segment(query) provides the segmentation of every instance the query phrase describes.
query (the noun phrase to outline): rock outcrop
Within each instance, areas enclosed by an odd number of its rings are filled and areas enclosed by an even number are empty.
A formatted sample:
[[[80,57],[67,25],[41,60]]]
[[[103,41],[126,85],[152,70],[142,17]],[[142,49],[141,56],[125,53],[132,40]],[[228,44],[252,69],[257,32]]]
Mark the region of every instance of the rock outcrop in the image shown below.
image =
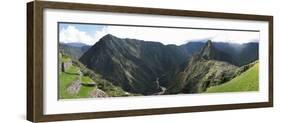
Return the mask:
[[[91,91],[89,95],[91,95],[89,96],[95,98],[104,97],[108,97],[108,95],[103,91],[97,88],[98,89],[96,89],[92,91]]]
[[[64,72],[69,69],[72,65],[72,61],[70,60],[66,61],[61,62],[61,66],[62,72]]]
[[[239,67],[233,65],[223,61],[223,59],[224,59],[230,56],[228,56],[214,47],[213,46],[211,41],[208,41],[198,54],[194,55],[187,63],[188,64],[184,65],[184,69],[180,68],[178,68],[182,70],[178,70],[175,74],[173,78],[170,82],[170,86],[167,91],[169,93],[197,93],[204,92],[208,87],[220,84],[229,80],[235,77],[236,73],[239,68]]]
[[[70,86],[68,86],[67,91],[69,94],[73,95],[77,94],[80,90],[81,85],[82,86],[80,81],[78,80],[76,80],[72,82]]]

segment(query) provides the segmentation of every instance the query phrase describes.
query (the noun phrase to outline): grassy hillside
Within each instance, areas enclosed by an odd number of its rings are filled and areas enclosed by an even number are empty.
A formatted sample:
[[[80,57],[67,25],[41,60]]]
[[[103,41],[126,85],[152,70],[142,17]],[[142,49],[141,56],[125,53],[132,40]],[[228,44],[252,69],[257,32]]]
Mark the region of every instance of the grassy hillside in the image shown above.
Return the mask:
[[[79,78],[78,72],[79,68],[75,66],[71,66],[69,69],[64,72],[61,72],[59,75],[59,91],[60,93],[59,98],[62,99],[80,98],[88,98],[89,96],[90,91],[93,91],[97,88],[95,87],[90,87],[82,86],[77,94],[72,94],[68,93],[67,89],[73,82]],[[93,81],[87,76],[82,76],[81,78],[81,82],[84,83],[88,83],[86,82]]]
[[[91,94],[95,91],[103,91],[107,96],[112,97],[128,96],[133,95],[138,95],[126,92],[120,87],[116,86],[104,79],[98,74],[90,70],[85,68],[82,66],[78,65],[77,61],[73,61],[69,56],[60,54],[59,60],[60,62],[58,63],[66,62],[70,62],[71,66],[67,69],[64,71],[60,71],[59,74],[59,99],[64,99],[85,98],[92,98]],[[86,86],[86,84],[90,84],[94,82],[95,84],[96,82],[96,86]],[[80,78],[80,70],[83,73]]]
[[[208,93],[217,92],[233,92],[250,91],[258,91],[259,89],[259,75],[258,77],[259,69],[259,65],[257,62],[255,65],[246,71],[244,72],[240,75],[236,77],[228,82],[225,83],[221,85],[215,86],[208,88],[206,92]]]
[[[83,54],[84,53],[90,48],[90,46],[83,44],[77,44],[76,42],[77,46],[72,45],[72,44],[76,44],[74,43],[59,43],[59,50],[65,54],[66,54],[73,59],[78,60]],[[82,45],[80,46],[77,45]]]

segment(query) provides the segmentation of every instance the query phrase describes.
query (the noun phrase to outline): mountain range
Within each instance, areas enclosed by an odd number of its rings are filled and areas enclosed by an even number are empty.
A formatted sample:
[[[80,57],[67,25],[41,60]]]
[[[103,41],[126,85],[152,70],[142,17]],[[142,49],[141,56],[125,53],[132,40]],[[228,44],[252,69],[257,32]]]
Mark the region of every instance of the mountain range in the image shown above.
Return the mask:
[[[63,53],[68,55],[69,56],[73,59],[78,60],[87,50],[91,48],[91,46],[81,43],[59,43],[59,51]]]
[[[236,66],[231,64],[230,63],[234,61],[230,55],[220,50],[213,46],[212,42],[209,40],[205,45],[198,53],[193,56],[181,67],[173,74],[172,75],[171,80],[168,80],[169,84],[168,92],[171,93],[181,93],[179,92],[188,93],[193,93],[204,92],[208,87],[218,85],[231,79],[232,78],[234,78],[239,69],[240,68]]]
[[[128,92],[139,93],[145,95],[158,94],[156,93],[163,92],[164,94],[179,93],[193,93],[204,92],[208,87],[221,84],[231,79],[241,72],[243,67],[245,66],[257,60],[258,60],[258,42],[251,42],[243,44],[235,44],[231,43],[207,41],[203,42],[189,42],[180,46],[174,45],[164,45],[158,42],[124,38],[119,38],[110,34],[108,34],[100,39],[97,43],[92,46],[85,46],[79,47],[67,44],[60,44],[60,49],[74,58],[77,59],[88,68],[98,73],[110,82]]]

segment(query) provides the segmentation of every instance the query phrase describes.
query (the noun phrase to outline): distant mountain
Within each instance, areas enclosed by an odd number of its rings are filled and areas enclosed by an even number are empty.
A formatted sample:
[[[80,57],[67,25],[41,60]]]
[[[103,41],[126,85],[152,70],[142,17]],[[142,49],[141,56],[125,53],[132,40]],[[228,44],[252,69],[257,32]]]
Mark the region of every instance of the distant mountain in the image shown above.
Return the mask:
[[[212,60],[223,61],[228,62],[232,64],[236,64],[234,60],[231,55],[220,50],[214,46],[213,47],[213,43],[209,40],[208,40],[205,45],[201,50],[197,56],[199,59]]]
[[[95,71],[114,84],[121,87],[126,91],[136,93],[140,93],[145,95],[149,95],[161,92],[164,88],[168,88],[167,93],[190,93],[201,92],[210,86],[220,84],[233,77],[240,66],[250,63],[258,59],[258,43],[236,44],[235,45],[226,43],[216,42],[190,42],[181,46],[171,45],[164,45],[158,42],[145,41],[134,39],[122,39],[109,34],[100,39],[98,42],[89,49],[80,57],[79,61],[89,68]]]
[[[60,52],[62,52],[68,55],[73,59],[74,59],[78,60],[91,46],[81,43],[59,43],[59,48]]]
[[[243,44],[243,46],[245,47],[241,48],[241,50],[237,56],[234,58],[238,61],[236,62],[241,61],[239,64],[240,66],[242,65],[246,65],[257,60],[258,60],[259,54],[259,44],[254,42],[250,42],[250,43]]]
[[[201,48],[205,45],[205,42],[198,41],[200,42],[189,42],[185,44],[179,46],[184,52],[186,57],[189,58],[195,53],[199,52]]]
[[[252,42],[241,44],[232,43],[220,42],[212,42],[212,45],[218,50],[229,56],[229,58],[224,58],[220,60],[225,61],[226,61],[237,66],[242,66],[250,63],[253,62],[258,59],[259,53],[259,43],[257,42]],[[186,44],[179,46],[184,48],[189,52],[193,52],[190,54],[194,54],[194,52],[199,52],[200,49],[204,46],[206,42],[201,41],[197,42],[190,42]]]
[[[235,76],[238,71],[238,67],[227,62],[226,61],[232,62],[232,60],[230,56],[214,47],[211,41],[208,41],[203,48],[202,48],[200,52],[191,57],[191,59],[183,66],[177,70],[171,78],[169,82],[169,87],[166,93],[193,93],[204,92],[207,88],[211,86],[218,85],[231,79]]]
[[[76,47],[80,47],[89,46],[89,45],[79,42],[74,42],[70,43],[64,43],[70,46]]]

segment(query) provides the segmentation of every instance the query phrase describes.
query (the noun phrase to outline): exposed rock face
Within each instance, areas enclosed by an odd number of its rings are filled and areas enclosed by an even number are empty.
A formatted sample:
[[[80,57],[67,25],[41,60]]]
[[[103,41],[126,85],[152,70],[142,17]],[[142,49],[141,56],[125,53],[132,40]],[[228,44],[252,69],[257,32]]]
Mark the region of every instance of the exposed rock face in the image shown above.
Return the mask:
[[[96,90],[91,91],[89,95],[94,98],[103,97],[108,97],[108,95],[103,91],[99,89],[94,89]]]
[[[232,44],[224,43],[213,43],[209,40],[207,43],[201,42],[192,42],[180,46],[172,45],[164,45],[158,42],[145,41],[133,39],[122,39],[109,34],[102,38],[93,46],[89,50],[83,54],[79,60],[82,63],[90,69],[93,70],[115,85],[120,87],[127,92],[138,93],[145,95],[149,95],[161,92],[162,94],[163,87],[167,88],[164,93],[192,93],[204,91],[206,87],[220,83],[218,81],[231,78],[234,72],[238,67],[258,59],[257,50],[258,43],[243,45],[238,45],[232,48]],[[249,60],[248,57],[241,57],[241,54],[248,54],[245,56],[252,56]],[[246,48],[251,47],[249,51],[242,49]],[[191,89],[187,89],[194,84],[195,86]],[[204,78],[205,75],[212,76],[208,78]],[[195,56],[194,53],[198,53]],[[218,67],[224,67],[222,69]],[[201,79],[203,79],[202,84]]]
[[[204,47],[201,50],[198,55],[194,57],[197,57],[199,59],[209,60],[213,60],[222,61],[230,63],[235,64],[234,62],[235,62],[232,57],[232,56],[216,48],[211,41],[212,40],[208,40]]]
[[[229,80],[234,77],[235,77],[236,73],[239,68],[239,67],[235,66],[223,61],[219,61],[221,60],[228,57],[230,57],[220,51],[214,48],[211,42],[212,41],[208,41],[198,54],[193,56],[187,63],[184,68],[185,69],[180,68],[178,68],[183,70],[178,70],[170,83],[170,87],[168,89],[168,93],[193,93],[204,92],[208,87],[220,84]]]
[[[222,42],[211,42],[211,45],[217,50],[221,52],[223,56],[227,55],[229,57],[220,57],[220,55],[212,54],[215,55],[220,61],[224,61],[234,65],[237,66],[242,67],[240,66],[246,65],[255,61],[258,60],[259,52],[259,43],[255,41],[253,42],[252,42],[241,44],[232,43]],[[187,50],[187,52],[191,52],[191,55],[198,52],[206,45],[205,41],[199,41],[195,42],[190,42],[186,44],[180,46],[180,47],[184,47],[185,50]]]
[[[65,61],[61,63],[61,67],[63,73],[64,72],[69,69],[72,65],[72,61],[70,59],[69,61]]]
[[[73,81],[71,85],[67,88],[67,91],[68,93],[73,95],[78,93],[80,91],[80,87],[82,86],[80,81],[78,80],[74,80],[76,81]]]

